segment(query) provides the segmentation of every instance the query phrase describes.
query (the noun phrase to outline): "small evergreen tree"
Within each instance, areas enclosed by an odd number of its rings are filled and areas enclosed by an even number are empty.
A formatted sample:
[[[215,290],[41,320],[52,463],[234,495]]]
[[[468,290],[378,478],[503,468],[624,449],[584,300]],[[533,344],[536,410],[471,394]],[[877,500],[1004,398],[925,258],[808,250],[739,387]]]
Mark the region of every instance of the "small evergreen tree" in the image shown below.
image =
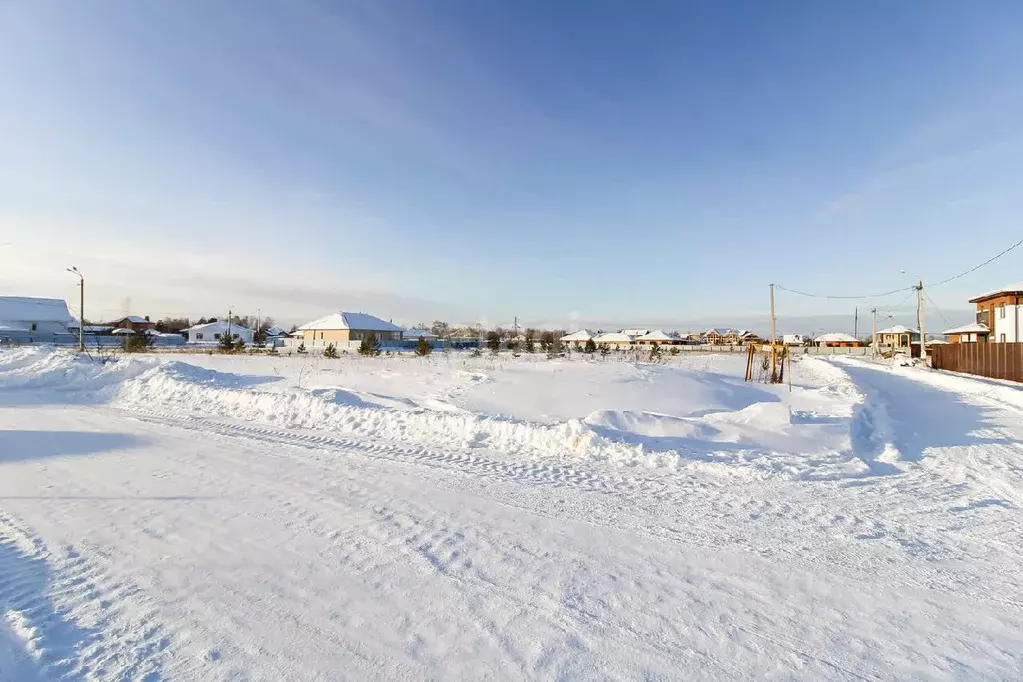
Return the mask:
[[[588,354],[592,354],[596,352],[597,348],[595,342],[592,338],[588,338],[585,344],[584,352]]]
[[[330,359],[338,359],[338,354],[334,343],[328,343],[324,350],[324,357]]]
[[[239,335],[234,341],[234,352],[242,352],[246,346],[244,339]]]
[[[499,352],[501,344],[501,338],[499,332],[495,331],[491,331],[487,333],[486,339],[488,349],[495,355]]]
[[[669,352],[672,356],[676,356],[680,354],[680,349],[676,346],[672,346]]]
[[[551,359],[564,356],[562,341],[560,341],[560,337],[554,336],[552,333],[552,339],[548,347],[547,358]]]
[[[415,347],[415,354],[421,357],[424,357],[430,354],[433,349],[430,343],[422,336],[420,336]]]
[[[296,352],[300,354],[304,354],[307,352],[305,347],[304,340],[299,342],[300,343],[296,350]]]
[[[536,350],[535,338],[534,335],[533,330],[530,329],[525,332],[525,337],[524,341],[523,346],[524,351],[528,353],[534,353]]]
[[[610,352],[609,344],[601,344],[600,349],[600,353],[601,357],[606,359]]]
[[[147,334],[143,331],[139,331],[131,335],[127,335],[123,344],[123,352],[130,353],[145,352],[152,346],[154,341],[153,337]]]
[[[377,338],[375,334],[370,334],[361,341],[359,349],[360,355],[367,356],[378,356],[381,352],[380,346]]]
[[[542,352],[547,352],[549,353],[554,342],[555,338],[554,334],[550,331],[546,331],[542,333],[540,340],[540,347]]]
[[[655,343],[651,346],[649,353],[649,362],[660,362],[662,355],[661,349],[659,344]]]
[[[218,344],[220,351],[226,353],[231,353],[235,351],[235,346],[234,341],[231,336],[225,332],[221,334]]]

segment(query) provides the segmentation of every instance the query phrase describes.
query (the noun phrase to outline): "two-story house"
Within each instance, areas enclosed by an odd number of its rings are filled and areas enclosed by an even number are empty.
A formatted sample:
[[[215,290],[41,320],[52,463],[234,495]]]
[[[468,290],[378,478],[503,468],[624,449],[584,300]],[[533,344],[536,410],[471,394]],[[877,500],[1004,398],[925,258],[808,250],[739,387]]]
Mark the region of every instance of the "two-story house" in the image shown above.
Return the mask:
[[[970,299],[970,302],[977,305],[976,321],[977,325],[982,325],[989,330],[988,341],[996,343],[1017,342],[1022,341],[1020,326],[1020,315],[1023,304],[1023,282],[1018,282]]]

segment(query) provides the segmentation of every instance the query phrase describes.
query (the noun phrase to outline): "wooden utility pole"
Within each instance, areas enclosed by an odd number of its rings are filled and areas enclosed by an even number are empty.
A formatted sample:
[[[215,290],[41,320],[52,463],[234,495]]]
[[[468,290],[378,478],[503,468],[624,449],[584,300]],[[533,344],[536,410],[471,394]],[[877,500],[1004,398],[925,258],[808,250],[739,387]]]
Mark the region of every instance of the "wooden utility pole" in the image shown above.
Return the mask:
[[[80,309],[79,332],[79,344],[78,348],[79,352],[85,352],[84,337],[84,328],[85,324],[84,311],[84,277],[80,271],[74,266],[66,270],[79,277],[80,297]]]
[[[917,287],[917,320],[920,337],[920,358],[926,361],[927,357],[927,353],[925,341],[926,339],[924,324],[924,307],[923,309],[924,292],[922,280],[919,280]]]
[[[856,307],[854,313],[854,337],[858,338],[858,307]]]
[[[876,327],[877,311],[876,307],[871,309],[872,317],[872,354],[875,358],[878,353],[877,331]]]
[[[770,303],[771,325],[771,383],[777,383],[776,347],[776,334],[775,299],[774,295],[775,289],[775,284],[770,284]]]

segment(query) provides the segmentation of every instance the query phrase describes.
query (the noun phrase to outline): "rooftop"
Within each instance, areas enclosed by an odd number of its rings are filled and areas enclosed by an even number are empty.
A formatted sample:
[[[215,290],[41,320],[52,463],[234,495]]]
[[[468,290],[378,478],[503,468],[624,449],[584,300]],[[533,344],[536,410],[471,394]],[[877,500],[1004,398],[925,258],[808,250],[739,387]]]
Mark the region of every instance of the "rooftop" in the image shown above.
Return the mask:
[[[402,331],[401,327],[369,314],[348,312],[341,311],[315,320],[299,327],[299,330],[341,330],[345,329],[367,331]]]
[[[947,335],[951,334],[972,333],[981,333],[986,334],[991,332],[986,325],[974,322],[958,327],[946,330],[942,333]]]
[[[1019,294],[1023,295],[1023,281],[1013,283],[969,299],[969,302],[973,303],[1005,294]]]
[[[75,321],[69,312],[65,301],[59,299],[28,297],[4,296],[0,298],[0,321],[7,322],[57,322],[67,324]]]

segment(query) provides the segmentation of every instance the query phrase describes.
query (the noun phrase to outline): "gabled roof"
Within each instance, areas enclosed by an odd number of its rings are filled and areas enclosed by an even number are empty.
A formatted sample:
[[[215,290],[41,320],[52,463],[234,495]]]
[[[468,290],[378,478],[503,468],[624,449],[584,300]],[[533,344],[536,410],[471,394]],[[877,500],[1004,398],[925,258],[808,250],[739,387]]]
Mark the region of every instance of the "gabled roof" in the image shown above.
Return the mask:
[[[276,326],[273,326],[266,329],[265,334],[272,337],[281,336],[288,336],[287,332]]]
[[[578,341],[588,341],[594,337],[593,333],[587,329],[583,329],[567,335],[560,338],[561,341],[575,342]]]
[[[620,333],[633,337],[639,337],[648,334],[650,330],[646,329],[623,329]]]
[[[836,332],[834,333],[825,333],[815,338],[814,341],[818,343],[835,342],[844,342],[848,343],[860,341],[855,337],[849,334]]]
[[[704,337],[705,336],[712,333],[715,333],[719,335],[726,335],[733,332],[733,330],[729,328],[712,328],[703,333]]]
[[[438,338],[438,336],[430,331],[425,329],[409,329],[403,331],[403,337],[417,339],[421,337],[425,339]]]
[[[998,289],[980,295],[970,299],[969,302],[973,303],[1001,295],[1010,294],[1018,294],[1023,295],[1023,281],[1007,285]]]
[[[594,343],[630,343],[633,341],[633,337],[621,332],[611,332],[602,334],[594,338]]]
[[[679,338],[668,334],[661,330],[654,330],[643,336],[638,338],[637,340],[652,341],[675,341]]]
[[[217,321],[213,322],[192,326],[182,331],[190,332],[192,331],[199,332],[212,331],[210,332],[228,331],[228,321]],[[233,333],[239,330],[249,332],[253,331],[248,328],[236,323],[231,323],[230,326]]]
[[[56,322],[66,324],[75,321],[69,312],[65,301],[59,299],[28,297],[4,296],[0,298],[0,321],[9,322]]]
[[[299,327],[299,330],[340,330],[344,329],[366,331],[403,331],[400,327],[369,314],[348,312],[341,311],[315,320]]]
[[[946,330],[941,333],[948,335],[966,333],[978,333],[985,334],[990,333],[989,327],[983,324],[974,322],[966,325]]]
[[[908,328],[903,325],[895,325],[891,327],[877,331],[877,334],[904,334],[909,333],[914,334],[918,334],[917,330]]]
[[[151,322],[143,317],[135,315],[127,315],[129,316],[122,317],[112,321],[111,324],[116,324],[122,322],[127,322],[137,324],[151,324]]]

